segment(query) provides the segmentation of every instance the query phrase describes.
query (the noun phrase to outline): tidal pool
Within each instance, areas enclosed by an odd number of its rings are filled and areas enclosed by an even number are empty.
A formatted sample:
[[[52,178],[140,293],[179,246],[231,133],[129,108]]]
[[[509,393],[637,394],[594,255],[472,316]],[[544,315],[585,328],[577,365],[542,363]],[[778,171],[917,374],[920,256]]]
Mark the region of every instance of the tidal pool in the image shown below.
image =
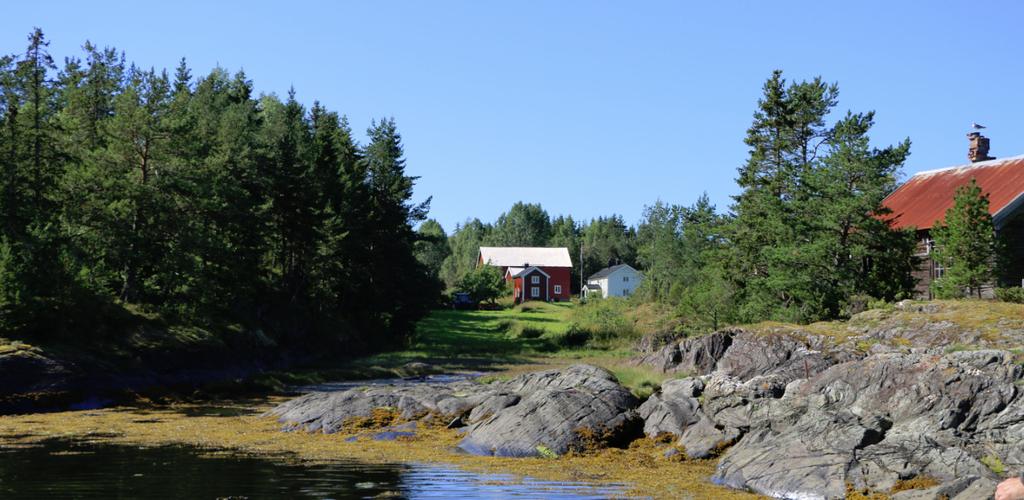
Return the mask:
[[[435,464],[368,464],[352,461],[304,464],[288,457],[257,457],[178,446],[144,447],[65,440],[48,440],[31,446],[0,448],[0,498],[32,499],[53,498],[96,499],[127,498],[180,498],[184,499],[247,498],[251,499],[284,498],[352,499],[361,498],[522,498],[577,499],[623,497],[625,489],[619,486],[597,485],[580,482],[559,482],[535,480],[511,475],[475,473]]]

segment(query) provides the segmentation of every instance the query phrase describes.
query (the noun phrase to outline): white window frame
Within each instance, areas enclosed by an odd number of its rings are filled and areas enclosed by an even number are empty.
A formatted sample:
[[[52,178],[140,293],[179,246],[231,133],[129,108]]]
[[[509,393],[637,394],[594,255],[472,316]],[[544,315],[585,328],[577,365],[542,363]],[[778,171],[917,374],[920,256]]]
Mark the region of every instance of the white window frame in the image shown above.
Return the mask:
[[[540,296],[540,287],[538,286],[532,286],[531,289],[531,297],[535,298]]]
[[[535,275],[531,276],[531,284],[540,284],[540,276],[538,275]]]
[[[554,285],[553,288],[553,293],[557,295],[562,293],[562,289],[561,285]]]

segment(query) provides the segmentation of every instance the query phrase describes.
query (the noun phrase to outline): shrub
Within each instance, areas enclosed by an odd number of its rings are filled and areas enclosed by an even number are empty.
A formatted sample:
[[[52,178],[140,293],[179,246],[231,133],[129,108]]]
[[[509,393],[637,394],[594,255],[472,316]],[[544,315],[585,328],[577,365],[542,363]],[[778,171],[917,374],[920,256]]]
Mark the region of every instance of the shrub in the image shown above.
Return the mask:
[[[558,346],[572,348],[585,346],[592,337],[591,332],[582,328],[577,324],[574,323],[569,326],[565,332],[557,336],[553,339]]]
[[[544,330],[536,327],[524,324],[520,322],[515,322],[513,326],[508,331],[508,335],[513,338],[520,339],[535,339],[541,337],[545,332]]]
[[[1014,303],[1024,303],[1024,288],[1020,287],[1009,287],[1007,288],[997,288],[995,291],[995,295],[1000,301]]]

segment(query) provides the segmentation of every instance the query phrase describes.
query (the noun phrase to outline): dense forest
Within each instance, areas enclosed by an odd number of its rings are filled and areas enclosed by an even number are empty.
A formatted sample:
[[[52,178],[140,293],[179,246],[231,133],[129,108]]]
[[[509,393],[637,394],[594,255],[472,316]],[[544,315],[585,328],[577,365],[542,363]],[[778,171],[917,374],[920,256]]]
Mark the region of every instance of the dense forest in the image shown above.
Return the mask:
[[[647,207],[639,224],[632,228],[618,214],[580,223],[567,216],[552,218],[540,205],[518,203],[491,224],[473,218],[455,228],[449,237],[435,221],[422,224],[419,231],[433,243],[418,249],[417,255],[452,289],[473,269],[479,245],[567,246],[576,262],[582,245],[582,272],[586,275],[612,263],[626,262],[643,271],[646,279],[634,300],[668,303],[691,329],[715,328],[718,324],[770,320],[807,322],[844,316],[873,300],[891,300],[907,296],[913,287],[914,237],[912,231],[892,231],[882,201],[897,185],[899,170],[909,154],[909,140],[880,149],[870,146],[869,135],[875,114],[848,112],[837,117],[832,113],[838,102],[838,87],[819,79],[789,83],[776,71],[766,82],[745,141],[749,149],[748,161],[738,169],[737,182],[742,190],[724,214],[704,196],[688,207],[658,201]],[[577,286],[581,266],[576,266],[573,283]]]
[[[258,330],[295,343],[316,337],[358,342],[368,345],[396,345],[433,304],[439,284],[413,254],[418,241],[414,226],[425,218],[430,202],[412,203],[415,177],[406,176],[401,137],[392,119],[373,121],[367,145],[356,144],[345,117],[316,103],[306,109],[291,90],[284,100],[272,94],[257,95],[247,75],[218,68],[195,78],[183,59],[173,74],[128,64],[122,52],[85,43],[81,57],[70,57],[57,67],[41,30],[30,33],[24,53],[0,57],[0,281],[0,335],[15,338],[85,337],[104,334],[112,319],[128,311],[190,324]]]
[[[59,68],[49,54],[43,32],[34,30],[23,53],[0,57],[0,215],[0,335],[17,338],[100,335],[116,315],[130,310],[189,324],[257,329],[291,341],[313,338],[361,341],[367,345],[397,345],[446,290],[460,288],[474,268],[479,246],[566,246],[576,262],[572,282],[614,263],[629,263],[647,276],[636,300],[668,304],[695,330],[724,323],[769,320],[805,322],[843,316],[865,300],[902,298],[912,289],[914,235],[890,229],[881,201],[896,187],[899,169],[909,154],[909,140],[880,149],[869,144],[873,112],[834,114],[839,88],[820,79],[789,83],[776,71],[765,83],[745,140],[750,155],[736,177],[742,191],[724,212],[702,197],[687,207],[658,201],[645,208],[643,219],[633,227],[617,214],[582,222],[570,216],[551,217],[540,204],[517,203],[492,223],[470,218],[447,234],[438,222],[426,218],[430,202],[413,203],[414,178],[406,174],[401,139],[393,119],[373,121],[366,144],[356,144],[346,118],[316,102],[307,110],[291,90],[285,98],[257,93],[246,75],[217,69],[195,78],[183,59],[173,74],[128,64],[122,52],[85,43],[82,57],[68,57]]]

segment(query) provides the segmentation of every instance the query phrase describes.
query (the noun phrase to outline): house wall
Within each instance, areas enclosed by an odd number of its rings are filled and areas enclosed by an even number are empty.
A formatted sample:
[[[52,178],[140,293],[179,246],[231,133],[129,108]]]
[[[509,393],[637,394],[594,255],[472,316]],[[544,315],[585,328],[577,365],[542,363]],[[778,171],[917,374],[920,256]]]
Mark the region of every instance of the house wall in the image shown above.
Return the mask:
[[[931,299],[930,285],[935,276],[935,268],[933,259],[931,257],[931,251],[928,247],[927,242],[930,238],[930,234],[928,230],[921,230],[917,232],[917,243],[915,255],[919,260],[917,268],[911,273],[916,283],[914,290],[914,299],[923,300]]]
[[[617,270],[605,278],[607,283],[603,289],[605,292],[605,297],[624,297],[635,293],[636,288],[640,285],[641,278],[639,273],[627,268],[623,268]]]
[[[571,268],[565,267],[539,267],[546,273],[550,275],[548,286],[549,296],[551,300],[562,301],[567,301],[571,299]],[[556,284],[561,287],[561,293],[555,293],[555,288]]]
[[[1008,253],[1006,262],[1000,280],[1002,286],[1023,286],[1024,274],[1024,214],[1017,214],[1005,223],[1000,230],[1000,235]]]
[[[601,287],[603,298],[614,297],[625,297],[633,294],[642,282],[642,275],[634,271],[627,268],[616,270],[616,271],[606,277],[594,280],[588,280],[588,284],[595,284]],[[628,281],[622,279],[627,277]]]

